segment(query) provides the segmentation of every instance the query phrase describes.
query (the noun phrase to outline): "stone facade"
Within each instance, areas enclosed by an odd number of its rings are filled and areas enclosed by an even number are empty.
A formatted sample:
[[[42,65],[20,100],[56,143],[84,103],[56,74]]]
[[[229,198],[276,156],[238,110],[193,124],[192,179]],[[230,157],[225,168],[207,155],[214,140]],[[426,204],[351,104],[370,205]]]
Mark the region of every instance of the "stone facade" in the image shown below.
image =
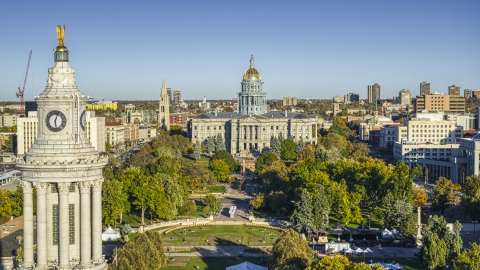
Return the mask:
[[[213,112],[201,114],[197,116],[189,117],[187,123],[187,134],[190,140],[194,142],[203,142],[209,138],[221,134],[225,141],[226,149],[233,155],[245,150],[254,153],[259,153],[266,148],[270,148],[270,141],[272,137],[278,137],[281,132],[284,138],[291,138],[297,142],[302,140],[306,143],[316,144],[317,140],[318,120],[316,116],[307,116],[302,113],[273,111],[267,112],[266,94],[263,90],[263,83],[261,80],[260,73],[254,68],[252,55],[250,62],[250,66],[245,73],[241,84],[243,89],[239,93],[238,113],[232,112]]]
[[[24,224],[23,242],[24,260],[20,269],[106,269],[107,265],[102,255],[101,225],[102,215],[101,190],[103,181],[102,170],[107,163],[107,156],[99,155],[87,138],[85,109],[88,99],[77,88],[74,74],[75,70],[68,64],[69,52],[65,46],[59,45],[55,51],[55,62],[53,67],[49,69],[46,89],[35,99],[38,105],[38,136],[24,157],[17,158],[17,166],[22,172],[22,184],[24,196],[23,212]],[[36,186],[36,240],[34,230],[33,201],[33,190]],[[34,248],[38,251],[34,257]]]

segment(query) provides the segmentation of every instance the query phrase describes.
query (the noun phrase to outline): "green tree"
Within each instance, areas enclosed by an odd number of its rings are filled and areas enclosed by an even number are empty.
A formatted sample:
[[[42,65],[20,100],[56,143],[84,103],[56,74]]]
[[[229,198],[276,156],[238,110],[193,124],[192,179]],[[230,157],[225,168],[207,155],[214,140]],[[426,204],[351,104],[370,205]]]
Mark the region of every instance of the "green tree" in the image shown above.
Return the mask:
[[[200,146],[197,142],[197,144],[195,144],[193,155],[194,155],[194,159],[198,161],[201,157],[201,151]]]
[[[434,195],[432,206],[435,211],[441,211],[442,215],[443,215],[446,209],[459,203],[459,198],[456,194],[455,186],[450,180],[443,177],[439,177],[434,188],[433,196]]]
[[[430,269],[434,269],[437,267],[444,266],[449,258],[453,243],[453,237],[449,230],[447,226],[447,222],[443,216],[438,216],[434,215],[428,220],[427,225],[423,228],[422,233],[423,238],[422,239],[423,244],[421,252],[422,263]]]
[[[211,162],[214,160],[222,160],[227,164],[228,164],[230,172],[234,172],[236,164],[235,160],[232,155],[225,150],[221,150],[212,156],[212,157],[209,162]]]
[[[423,249],[423,259],[428,269],[436,269],[437,267],[441,267],[446,266],[447,262],[448,252],[448,247],[444,240],[439,238],[437,234],[433,234],[429,240],[428,245],[425,245]]]
[[[413,237],[417,235],[417,215],[414,213],[409,213],[411,214],[406,215],[404,219],[400,221],[400,226],[399,228],[402,234],[407,237]]]
[[[260,173],[266,168],[270,166],[274,161],[278,160],[278,156],[276,155],[272,152],[264,152],[258,157],[255,163],[255,169],[256,173]]]
[[[187,214],[187,215],[197,210],[196,202],[193,200],[187,200],[181,208],[181,214]]]
[[[221,151],[226,151],[225,143],[222,135],[220,134],[219,133],[216,137],[215,144],[215,153],[217,153]]]
[[[480,270],[480,246],[476,244],[478,243],[475,243],[471,244],[469,249],[465,249],[453,260],[453,264],[454,268],[459,270],[461,269]]]
[[[280,147],[285,139],[283,136],[283,132],[280,132],[278,135],[278,141],[280,145]]]
[[[460,232],[462,228],[462,224],[457,220],[455,223],[455,225],[453,239],[451,253],[452,251],[452,258],[454,259],[458,257],[460,255],[462,247],[463,247],[463,241],[461,237]],[[480,269],[480,264],[479,267]]]
[[[215,137],[208,137],[207,141],[206,142],[206,151],[209,153],[214,153],[215,151]]]
[[[314,215],[313,223],[313,227],[318,230],[324,230],[328,227],[329,223],[330,205],[328,199],[328,195],[325,191],[323,187],[320,187],[317,191],[312,198],[313,210],[313,217]]]
[[[178,210],[181,206],[183,202],[183,196],[184,192],[182,188],[177,179],[170,175],[162,173],[158,173],[153,176],[152,184],[155,184],[149,188],[153,191],[151,191],[151,196],[156,196],[150,204],[150,209],[156,213],[158,217],[170,220],[174,219],[178,215]]]
[[[429,198],[427,194],[426,189],[423,187],[416,187],[414,188],[413,197],[414,206],[415,208],[420,207],[424,207],[427,205]]]
[[[216,196],[212,194],[208,194],[205,198],[204,201],[205,207],[209,209],[212,209],[214,212],[218,210],[221,204],[221,201],[215,197]]]
[[[147,166],[153,164],[155,161],[155,157],[151,154],[146,151],[144,151],[140,150],[140,151],[132,156],[129,161],[129,165],[134,167],[138,167]]]
[[[134,241],[128,242],[125,246],[117,251],[118,255],[117,260],[119,270],[128,270],[132,269],[145,270],[159,270],[166,265],[166,253],[161,236],[157,232],[149,231],[140,234]],[[110,263],[109,268],[111,270],[115,269],[115,265],[111,264]]]
[[[215,177],[213,173],[206,167],[203,164],[195,162],[187,162],[182,164],[182,166],[180,170],[180,174],[189,178],[189,184],[193,191],[196,188],[200,188],[205,191],[208,185],[216,183]]]
[[[462,202],[466,210],[466,212],[471,218],[476,220],[480,220],[480,175],[473,175],[466,178],[462,190],[465,196]]]
[[[315,264],[312,268],[312,270],[350,270],[352,265],[352,264],[347,257],[338,255],[334,255],[336,256],[326,256],[324,257]]]
[[[103,211],[102,211],[105,224],[115,224],[117,218],[119,218],[121,214],[130,211],[130,204],[128,200],[128,196],[124,190],[123,183],[115,179],[110,180],[106,180],[103,185],[102,190],[102,205]]]
[[[111,152],[112,150],[112,145],[108,142],[106,142],[105,145],[105,151],[107,152]]]
[[[278,213],[280,213],[288,203],[288,199],[286,195],[282,192],[284,191],[271,191],[268,197],[268,204],[270,208]]]
[[[312,255],[312,251],[308,245],[307,241],[302,239],[300,235],[292,229],[288,229],[290,230],[283,232],[281,236],[277,239],[272,248],[272,260],[271,258],[272,265],[270,269],[274,270],[289,269],[305,269],[310,266],[311,262]]]
[[[292,139],[288,138],[283,141],[281,145],[281,151],[280,149],[282,159],[287,160],[292,160],[296,159],[296,154],[295,149],[296,151],[296,145],[294,141]]]
[[[281,145],[279,141],[276,137],[272,136],[270,142],[270,151],[276,155],[276,156],[280,157],[281,153]]]
[[[314,228],[314,224],[313,205],[312,198],[309,192],[304,188],[301,193],[300,198],[295,204],[295,209],[290,219],[295,225],[295,228],[299,231],[308,233]]]
[[[157,190],[152,184],[153,180],[151,177],[141,174],[140,174],[136,181],[135,185],[133,187],[133,203],[136,207],[136,209],[141,210],[141,224],[145,224],[144,221],[144,215],[147,208],[149,208],[153,211],[155,207],[154,205],[157,198]]]
[[[5,140],[5,150],[8,152],[13,152],[14,148],[13,135],[9,135],[7,140]]]
[[[254,198],[249,201],[250,207],[251,205],[253,209],[263,209],[263,208],[265,205],[265,196],[262,194],[258,194],[254,196]]]
[[[221,181],[226,181],[228,178],[230,174],[230,169],[228,165],[225,161],[220,159],[216,159],[211,162],[210,161],[209,168],[213,173],[216,179],[220,180]]]
[[[175,156],[175,157],[177,160],[181,160],[182,158],[182,152],[181,154],[180,150],[177,149]]]
[[[170,127],[169,134],[172,135],[178,135],[182,133],[182,127],[178,125],[171,125]]]

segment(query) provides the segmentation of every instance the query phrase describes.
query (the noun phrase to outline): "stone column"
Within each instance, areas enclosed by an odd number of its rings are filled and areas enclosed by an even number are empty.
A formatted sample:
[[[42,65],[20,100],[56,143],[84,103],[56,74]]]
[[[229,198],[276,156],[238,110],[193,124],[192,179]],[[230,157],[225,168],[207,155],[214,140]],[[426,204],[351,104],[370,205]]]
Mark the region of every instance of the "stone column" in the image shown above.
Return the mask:
[[[94,262],[102,262],[102,240],[101,236],[102,232],[102,209],[101,194],[103,179],[99,179],[101,180],[92,181],[92,244],[93,258],[92,258]]]
[[[48,187],[50,186],[49,183],[39,183],[36,185],[37,193],[36,195],[37,199],[37,221],[36,219],[37,225],[37,268],[41,269],[47,267],[47,212],[46,195]]]
[[[59,242],[58,248],[59,256],[59,269],[69,269],[69,255],[70,251],[69,234],[69,191],[70,183],[63,182],[57,184],[58,190],[59,201],[58,205],[59,213],[59,238],[58,236]]]
[[[22,181],[23,194],[24,198],[23,201],[24,229],[23,242],[24,259],[23,266],[26,268],[34,266],[34,248],[33,250],[34,242],[33,215],[33,200],[32,196],[33,188],[31,183],[26,181]]]
[[[81,250],[80,257],[81,261],[80,262],[82,266],[86,267],[91,265],[91,224],[90,201],[91,184],[88,180],[84,182],[79,182],[80,195],[81,207],[81,245],[80,244]]]

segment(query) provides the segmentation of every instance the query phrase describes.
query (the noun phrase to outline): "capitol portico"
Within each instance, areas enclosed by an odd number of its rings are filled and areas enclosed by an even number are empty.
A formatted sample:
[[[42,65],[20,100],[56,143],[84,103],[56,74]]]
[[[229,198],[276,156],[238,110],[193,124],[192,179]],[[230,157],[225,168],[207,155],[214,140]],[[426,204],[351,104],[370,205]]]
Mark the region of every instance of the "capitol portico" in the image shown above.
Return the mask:
[[[23,244],[24,258],[20,269],[106,269],[106,264],[102,254],[102,210],[101,193],[103,181],[102,170],[107,162],[107,157],[99,155],[87,138],[85,109],[88,98],[78,90],[74,74],[75,70],[69,65],[69,51],[63,43],[66,28],[58,26],[57,31],[58,44],[54,54],[54,66],[48,69],[47,86],[41,94],[35,97],[38,107],[38,137],[25,155],[17,159],[17,166],[23,173],[22,185],[24,196],[23,210],[24,216],[24,227]],[[34,204],[33,196],[34,188],[36,188],[36,234],[34,230]]]

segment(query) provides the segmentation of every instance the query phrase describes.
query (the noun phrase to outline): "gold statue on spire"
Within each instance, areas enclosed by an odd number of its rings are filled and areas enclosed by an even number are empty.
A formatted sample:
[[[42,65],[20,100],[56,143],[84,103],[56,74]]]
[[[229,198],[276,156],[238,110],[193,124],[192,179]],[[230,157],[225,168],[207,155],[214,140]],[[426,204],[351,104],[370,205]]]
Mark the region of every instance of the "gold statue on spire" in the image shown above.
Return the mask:
[[[59,24],[56,29],[57,34],[57,38],[59,42],[59,47],[64,47],[64,43],[65,29],[65,24],[62,28]]]

